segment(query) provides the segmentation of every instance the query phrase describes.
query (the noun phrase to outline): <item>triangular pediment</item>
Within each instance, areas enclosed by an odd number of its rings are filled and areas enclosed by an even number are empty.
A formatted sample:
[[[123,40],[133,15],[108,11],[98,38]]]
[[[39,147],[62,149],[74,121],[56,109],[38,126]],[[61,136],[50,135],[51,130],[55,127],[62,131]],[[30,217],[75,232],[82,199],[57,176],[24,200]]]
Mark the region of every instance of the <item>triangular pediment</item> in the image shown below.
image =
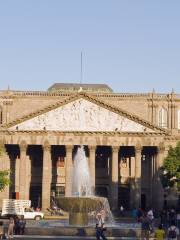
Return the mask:
[[[52,131],[58,131],[63,132],[70,131],[74,132],[78,131],[87,132],[127,132],[154,133],[161,130],[146,122],[119,109],[102,102],[96,99],[90,98],[86,96],[79,95],[79,97],[74,98],[59,104],[49,107],[44,110],[39,112],[39,114],[33,114],[9,125],[7,130],[30,131],[37,131],[41,130]]]

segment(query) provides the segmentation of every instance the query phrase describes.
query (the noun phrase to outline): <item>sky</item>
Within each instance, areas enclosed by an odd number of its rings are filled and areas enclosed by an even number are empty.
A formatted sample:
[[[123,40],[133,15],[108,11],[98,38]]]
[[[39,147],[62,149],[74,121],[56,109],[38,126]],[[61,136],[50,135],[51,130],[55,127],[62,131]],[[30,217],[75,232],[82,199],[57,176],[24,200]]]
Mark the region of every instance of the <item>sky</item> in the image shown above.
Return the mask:
[[[180,93],[180,0],[174,0],[89,0],[0,0],[0,89],[6,90],[8,86],[13,90],[46,90],[53,84],[58,82],[69,83],[79,83],[81,78],[81,50],[83,55],[83,75],[82,79],[83,83],[104,83],[109,85],[115,92],[151,92],[154,87],[156,92],[169,93],[173,88],[175,92]]]

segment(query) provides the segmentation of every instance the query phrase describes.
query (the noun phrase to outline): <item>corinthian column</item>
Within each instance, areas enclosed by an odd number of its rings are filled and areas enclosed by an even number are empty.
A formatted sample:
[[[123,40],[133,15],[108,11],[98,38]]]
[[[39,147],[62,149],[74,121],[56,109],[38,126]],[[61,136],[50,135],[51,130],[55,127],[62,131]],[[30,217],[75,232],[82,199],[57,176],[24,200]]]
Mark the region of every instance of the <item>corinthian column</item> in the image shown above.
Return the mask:
[[[19,144],[20,152],[19,169],[19,197],[20,199],[24,199],[28,200],[28,198],[27,194],[29,190],[28,188],[27,190],[28,185],[27,184],[27,158],[26,154],[27,150],[27,145],[25,141],[22,141],[20,145]]]
[[[135,207],[138,208],[141,204],[141,158],[142,146],[139,145],[135,147],[135,193],[134,197]]]
[[[65,196],[67,197],[72,195],[72,170],[73,166],[72,159],[72,152],[73,146],[66,146],[66,154],[65,169]]]
[[[89,165],[90,173],[91,181],[92,191],[94,194],[95,190],[95,158],[96,150],[96,146],[89,146]]]
[[[119,147],[117,146],[112,146],[112,174],[111,191],[111,201],[112,209],[114,210],[118,208],[118,179],[119,181],[118,177],[118,173],[119,171],[118,167],[118,163]]]
[[[47,141],[43,146],[43,166],[42,183],[42,209],[45,210],[50,206],[50,198],[51,190],[52,172],[52,168],[51,151],[51,147]]]

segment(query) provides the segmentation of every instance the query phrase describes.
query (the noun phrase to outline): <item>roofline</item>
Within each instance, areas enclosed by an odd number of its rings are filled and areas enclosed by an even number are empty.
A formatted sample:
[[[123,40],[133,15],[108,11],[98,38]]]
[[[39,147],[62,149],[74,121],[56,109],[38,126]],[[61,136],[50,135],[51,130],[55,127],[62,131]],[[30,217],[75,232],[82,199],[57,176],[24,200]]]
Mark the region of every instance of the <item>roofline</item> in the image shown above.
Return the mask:
[[[88,92],[88,95],[91,95],[97,97],[105,97],[126,99],[127,98],[135,98],[142,99],[159,101],[163,100],[170,101],[180,101],[180,94],[173,93],[154,93],[150,92],[140,93],[125,93],[105,92]],[[11,90],[0,90],[0,98],[9,100],[14,99],[20,97],[65,97],[69,97],[75,94],[76,92],[71,91],[65,92],[57,91],[53,92],[43,91],[31,91]],[[81,91],[84,92],[86,91]]]

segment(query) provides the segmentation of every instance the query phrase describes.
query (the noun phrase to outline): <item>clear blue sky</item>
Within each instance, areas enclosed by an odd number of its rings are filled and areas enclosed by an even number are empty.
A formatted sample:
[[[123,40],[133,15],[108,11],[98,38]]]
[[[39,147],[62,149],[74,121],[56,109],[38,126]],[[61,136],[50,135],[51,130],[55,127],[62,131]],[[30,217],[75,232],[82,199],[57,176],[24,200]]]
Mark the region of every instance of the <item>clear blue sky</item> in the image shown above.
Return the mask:
[[[84,66],[83,83],[105,83],[111,86],[115,92],[150,92],[154,88],[159,92],[170,92],[173,87],[175,91],[180,93],[180,0],[117,0],[0,0],[0,89],[6,89],[9,84],[11,89],[26,90],[45,90],[51,85],[56,82],[79,82],[80,78],[80,52],[83,51],[84,56],[83,60]]]

